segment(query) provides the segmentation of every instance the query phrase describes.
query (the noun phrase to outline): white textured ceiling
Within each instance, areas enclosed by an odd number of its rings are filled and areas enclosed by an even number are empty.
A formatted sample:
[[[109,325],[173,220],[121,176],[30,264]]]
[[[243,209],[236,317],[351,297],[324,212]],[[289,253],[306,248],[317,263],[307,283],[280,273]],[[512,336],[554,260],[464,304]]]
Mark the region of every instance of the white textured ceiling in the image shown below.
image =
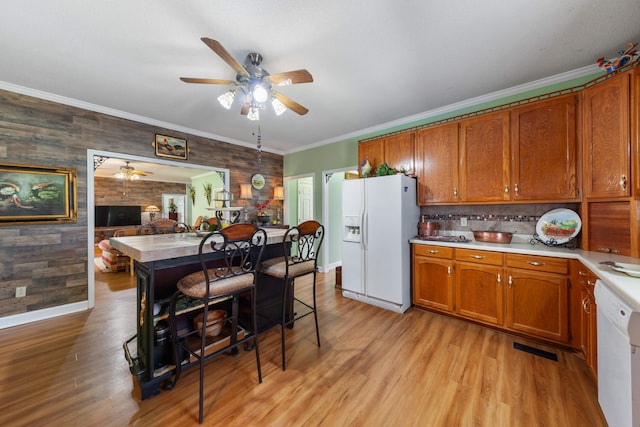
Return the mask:
[[[484,0],[327,0],[319,1],[283,0],[113,0],[96,2],[84,0],[3,0],[0,10],[0,87],[25,93],[45,93],[66,102],[72,100],[121,115],[234,143],[255,144],[256,123],[241,116],[239,102],[227,111],[214,99],[226,90],[224,86],[186,84],[178,80],[180,76],[235,79],[235,72],[199,40],[202,36],[218,40],[240,64],[249,52],[260,52],[264,58],[262,66],[272,74],[304,68],[312,72],[314,83],[283,87],[280,91],[311,110],[303,117],[289,111],[277,118],[270,109],[263,113],[260,124],[265,150],[286,153],[356,135],[384,124],[398,124],[440,107],[592,65],[599,56],[613,57],[629,41],[640,40],[640,0]]]

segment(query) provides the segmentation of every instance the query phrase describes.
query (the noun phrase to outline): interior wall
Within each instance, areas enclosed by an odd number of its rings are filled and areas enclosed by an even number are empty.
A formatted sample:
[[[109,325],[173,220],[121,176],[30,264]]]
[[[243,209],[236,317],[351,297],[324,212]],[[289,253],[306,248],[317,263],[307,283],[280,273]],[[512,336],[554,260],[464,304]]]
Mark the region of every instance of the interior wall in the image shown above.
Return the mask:
[[[96,206],[117,205],[134,205],[141,206],[143,211],[148,205],[162,206],[162,193],[186,194],[186,185],[182,183],[172,183],[141,180],[131,181],[127,183],[127,194],[123,196],[123,181],[118,179],[103,178],[97,177],[94,180],[94,203]]]
[[[87,227],[87,150],[107,150],[114,153],[152,158],[156,155],[151,144],[156,133],[164,134],[187,139],[189,151],[188,160],[182,163],[230,169],[230,191],[239,199],[239,184],[250,182],[251,176],[259,171],[272,185],[281,185],[283,172],[283,157],[263,150],[262,163],[258,168],[255,149],[249,144],[245,147],[183,132],[133,121],[2,90],[0,94],[0,162],[72,168],[77,171],[77,188],[78,222],[70,224],[38,224],[0,227],[0,304],[0,328],[64,313],[88,308],[88,257],[94,254],[88,254]],[[27,289],[26,297],[15,299],[15,289],[24,285]],[[247,123],[247,140],[251,140],[252,128]],[[27,315],[35,312],[46,312],[42,314]],[[227,114],[214,109],[213,113]]]

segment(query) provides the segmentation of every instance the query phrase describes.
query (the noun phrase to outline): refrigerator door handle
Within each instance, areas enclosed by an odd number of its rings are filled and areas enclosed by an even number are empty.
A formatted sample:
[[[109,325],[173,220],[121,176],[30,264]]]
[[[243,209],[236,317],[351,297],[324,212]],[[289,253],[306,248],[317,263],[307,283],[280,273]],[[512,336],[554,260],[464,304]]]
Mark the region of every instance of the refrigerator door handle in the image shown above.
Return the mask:
[[[365,251],[367,247],[367,245],[368,232],[367,227],[368,229],[367,217],[366,212],[363,211],[361,215],[361,222],[362,226],[361,235],[361,246]]]

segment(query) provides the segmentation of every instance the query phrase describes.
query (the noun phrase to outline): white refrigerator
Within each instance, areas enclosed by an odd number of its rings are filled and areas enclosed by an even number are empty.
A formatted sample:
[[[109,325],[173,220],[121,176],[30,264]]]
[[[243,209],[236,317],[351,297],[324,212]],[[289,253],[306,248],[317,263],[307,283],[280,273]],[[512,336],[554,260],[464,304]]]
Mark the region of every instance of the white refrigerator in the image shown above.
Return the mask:
[[[411,304],[411,292],[410,239],[416,236],[419,217],[419,208],[416,201],[416,180],[401,174],[344,181],[342,191],[343,239],[342,246],[342,290],[343,296],[401,313],[407,310]]]

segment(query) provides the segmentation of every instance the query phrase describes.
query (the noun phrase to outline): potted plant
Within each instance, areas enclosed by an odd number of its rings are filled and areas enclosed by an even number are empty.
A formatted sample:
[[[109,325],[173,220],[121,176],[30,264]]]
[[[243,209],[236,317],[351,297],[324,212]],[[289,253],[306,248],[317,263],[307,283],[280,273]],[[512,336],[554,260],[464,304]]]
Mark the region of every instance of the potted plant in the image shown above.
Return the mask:
[[[210,205],[211,205],[212,199],[212,184],[210,183],[205,183],[204,185],[203,183],[205,198],[206,196],[207,204]]]
[[[177,210],[177,205],[175,204],[173,199],[169,199],[169,203],[168,207],[169,211],[168,217],[169,215],[169,219],[176,220],[176,222],[178,217]]]
[[[191,200],[193,205],[195,205],[195,201],[196,193],[195,187],[191,184],[188,184],[188,194]]]
[[[256,207],[258,211],[257,218],[258,223],[265,225],[269,224],[271,219],[269,214],[266,210],[270,203],[270,200],[267,200],[263,203],[257,202]]]

